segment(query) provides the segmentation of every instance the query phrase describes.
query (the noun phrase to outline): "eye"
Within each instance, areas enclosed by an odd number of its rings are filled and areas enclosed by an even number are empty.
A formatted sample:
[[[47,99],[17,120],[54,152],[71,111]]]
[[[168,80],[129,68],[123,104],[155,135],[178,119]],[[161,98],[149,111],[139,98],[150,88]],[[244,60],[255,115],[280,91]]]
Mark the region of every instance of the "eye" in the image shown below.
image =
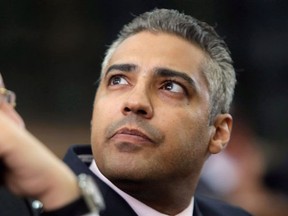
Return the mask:
[[[174,81],[166,81],[162,87],[160,88],[162,89],[173,92],[178,93],[185,93],[185,91],[183,87],[179,84]]]
[[[109,80],[109,85],[124,85],[128,84],[127,80],[122,76],[118,75],[114,76],[112,76]]]

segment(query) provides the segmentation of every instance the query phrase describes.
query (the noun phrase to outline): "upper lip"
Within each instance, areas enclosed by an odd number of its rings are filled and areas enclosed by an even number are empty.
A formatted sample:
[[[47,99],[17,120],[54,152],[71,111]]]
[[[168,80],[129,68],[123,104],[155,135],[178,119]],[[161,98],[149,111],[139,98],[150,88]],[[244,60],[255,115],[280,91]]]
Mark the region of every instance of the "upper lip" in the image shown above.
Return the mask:
[[[138,129],[132,128],[125,127],[118,129],[112,136],[112,137],[116,135],[117,134],[124,134],[138,136],[148,140],[152,142],[154,141],[150,138],[150,136]]]

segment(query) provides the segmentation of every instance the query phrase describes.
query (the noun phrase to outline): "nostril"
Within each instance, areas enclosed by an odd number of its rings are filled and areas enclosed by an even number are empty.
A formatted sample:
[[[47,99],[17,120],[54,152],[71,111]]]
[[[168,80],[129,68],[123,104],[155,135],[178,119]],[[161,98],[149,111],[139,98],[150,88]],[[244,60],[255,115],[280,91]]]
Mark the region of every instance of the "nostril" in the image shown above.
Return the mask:
[[[135,110],[128,107],[125,107],[124,110],[125,114],[126,113],[132,112],[139,115],[147,115],[147,112],[143,109],[135,109]]]
[[[141,109],[136,112],[140,115],[147,115],[147,112],[144,110]]]
[[[130,112],[132,110],[127,107],[125,107],[124,110],[124,112]]]

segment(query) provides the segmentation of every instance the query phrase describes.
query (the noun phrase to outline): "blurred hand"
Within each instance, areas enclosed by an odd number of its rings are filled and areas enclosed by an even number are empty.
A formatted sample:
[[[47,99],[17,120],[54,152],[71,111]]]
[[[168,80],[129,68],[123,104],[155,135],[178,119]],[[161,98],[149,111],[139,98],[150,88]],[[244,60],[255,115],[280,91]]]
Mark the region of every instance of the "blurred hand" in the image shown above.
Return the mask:
[[[0,112],[0,161],[5,167],[5,171],[3,174],[3,168],[0,172],[6,186],[15,194],[21,196],[29,197],[40,200],[43,203],[46,210],[52,210],[63,206],[76,199],[80,196],[80,192],[78,189],[76,177],[70,169],[50,151],[38,140],[23,127],[23,122],[19,116],[13,108],[7,111],[5,107],[1,107]]]

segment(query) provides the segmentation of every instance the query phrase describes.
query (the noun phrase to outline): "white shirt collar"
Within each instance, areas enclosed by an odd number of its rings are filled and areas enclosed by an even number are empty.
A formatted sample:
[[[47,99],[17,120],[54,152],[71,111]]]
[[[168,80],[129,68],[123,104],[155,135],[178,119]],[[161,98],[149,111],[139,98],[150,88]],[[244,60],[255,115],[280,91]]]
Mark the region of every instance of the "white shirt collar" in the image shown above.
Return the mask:
[[[169,216],[165,214],[163,214],[148,206],[131,196],[118,188],[101,173],[96,164],[95,160],[93,160],[90,166],[90,170],[98,177],[109,186],[123,198],[132,208],[137,214],[139,216],[145,216],[149,215],[158,216]],[[174,216],[190,216],[193,214],[194,204],[194,197],[192,197],[189,206],[180,213]]]

